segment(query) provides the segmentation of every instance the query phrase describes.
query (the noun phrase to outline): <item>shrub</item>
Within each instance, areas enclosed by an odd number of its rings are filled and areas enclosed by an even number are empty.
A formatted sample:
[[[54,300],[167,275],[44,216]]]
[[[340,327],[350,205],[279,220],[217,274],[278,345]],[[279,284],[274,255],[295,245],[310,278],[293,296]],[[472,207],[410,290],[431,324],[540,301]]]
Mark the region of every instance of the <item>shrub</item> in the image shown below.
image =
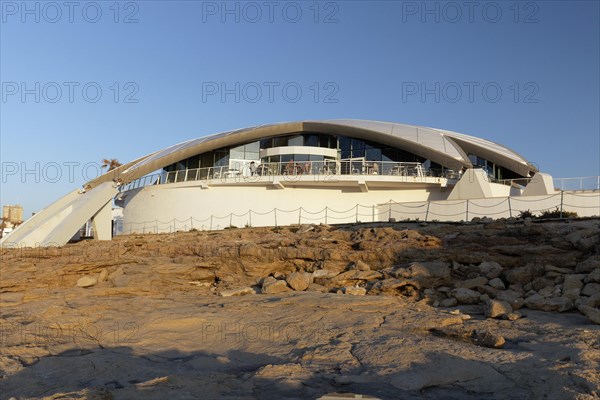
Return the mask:
[[[521,219],[530,218],[535,218],[534,214],[529,210],[525,210],[527,211],[521,211],[517,218]]]
[[[542,212],[539,218],[542,219],[563,218],[575,218],[578,216],[576,212],[572,212],[563,210],[562,212],[562,216],[561,217],[561,212],[557,206],[556,209],[552,210],[547,210]]]

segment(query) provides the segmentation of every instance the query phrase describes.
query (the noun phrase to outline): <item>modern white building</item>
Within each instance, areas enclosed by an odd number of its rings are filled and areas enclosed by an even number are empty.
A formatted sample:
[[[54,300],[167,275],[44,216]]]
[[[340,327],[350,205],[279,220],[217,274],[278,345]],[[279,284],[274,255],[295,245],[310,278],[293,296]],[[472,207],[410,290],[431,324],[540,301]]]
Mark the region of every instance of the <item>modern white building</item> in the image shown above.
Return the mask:
[[[82,190],[74,191],[37,214],[12,235],[21,244],[60,244],[66,242],[85,221],[92,219],[96,237],[107,239],[111,237],[111,210],[113,201],[123,209],[123,233],[168,232],[193,229],[220,229],[230,226],[265,226],[317,222],[343,222],[388,220],[391,214],[382,208],[384,204],[544,195],[555,193],[551,177],[538,171],[535,166],[513,150],[491,141],[451,131],[393,123],[358,120],[325,120],[270,124],[215,134],[177,144],[130,162],[87,183]]]

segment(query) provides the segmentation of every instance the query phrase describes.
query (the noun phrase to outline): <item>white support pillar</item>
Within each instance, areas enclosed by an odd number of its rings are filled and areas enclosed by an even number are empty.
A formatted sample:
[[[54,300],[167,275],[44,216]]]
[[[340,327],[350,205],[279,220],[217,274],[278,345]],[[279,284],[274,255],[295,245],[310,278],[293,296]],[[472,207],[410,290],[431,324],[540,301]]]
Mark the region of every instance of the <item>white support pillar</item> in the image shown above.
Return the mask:
[[[94,233],[94,240],[112,240],[112,201],[110,201],[94,215],[91,220]]]

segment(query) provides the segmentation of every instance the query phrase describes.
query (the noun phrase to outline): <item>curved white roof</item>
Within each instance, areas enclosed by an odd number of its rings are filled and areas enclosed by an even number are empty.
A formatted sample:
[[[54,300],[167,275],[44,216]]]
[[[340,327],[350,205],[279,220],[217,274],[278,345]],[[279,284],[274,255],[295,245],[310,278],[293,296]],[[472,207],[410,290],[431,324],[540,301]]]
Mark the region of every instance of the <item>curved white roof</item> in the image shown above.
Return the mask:
[[[299,132],[319,132],[358,138],[373,141],[409,151],[437,163],[457,170],[463,167],[469,168],[473,166],[467,154],[475,154],[506,168],[522,176],[527,176],[537,171],[537,168],[516,152],[502,145],[487,140],[456,132],[426,127],[377,121],[341,119],[276,123],[223,132],[176,144],[127,164],[88,183],[92,187],[108,180],[117,178],[126,183],[161,168],[200,153],[228,146],[233,146],[273,136],[279,136]]]

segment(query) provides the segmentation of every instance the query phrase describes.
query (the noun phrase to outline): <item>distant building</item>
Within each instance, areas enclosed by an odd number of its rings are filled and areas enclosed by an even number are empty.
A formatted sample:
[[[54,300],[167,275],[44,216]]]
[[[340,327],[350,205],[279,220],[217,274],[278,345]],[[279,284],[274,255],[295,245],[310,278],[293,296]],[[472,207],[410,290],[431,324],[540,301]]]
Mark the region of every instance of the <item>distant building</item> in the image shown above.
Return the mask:
[[[23,221],[23,207],[19,205],[3,205],[3,216],[4,220],[11,224],[17,223],[17,224]]]
[[[3,208],[2,220],[0,230],[0,237],[4,236],[13,231],[14,228],[19,225],[23,222],[23,207],[19,205],[4,205]]]

